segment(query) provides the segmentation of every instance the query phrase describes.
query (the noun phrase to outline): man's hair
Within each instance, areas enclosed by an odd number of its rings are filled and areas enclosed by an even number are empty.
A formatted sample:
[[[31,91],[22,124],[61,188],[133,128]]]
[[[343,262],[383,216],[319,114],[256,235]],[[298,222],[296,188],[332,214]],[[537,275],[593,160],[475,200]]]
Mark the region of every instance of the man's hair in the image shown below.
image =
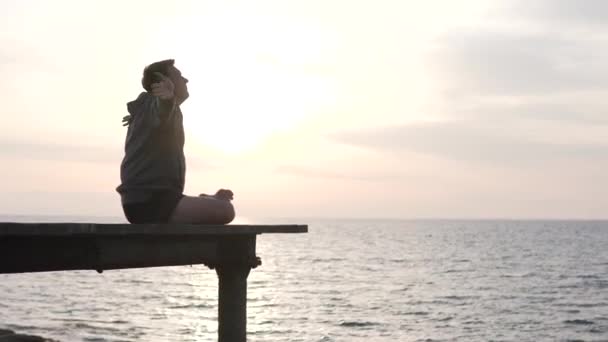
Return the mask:
[[[154,73],[159,72],[164,75],[168,77],[170,68],[174,66],[174,59],[163,60],[151,64],[144,68],[142,80],[141,82],[143,87],[146,91],[151,91],[151,85],[156,82],[158,82],[157,76]]]

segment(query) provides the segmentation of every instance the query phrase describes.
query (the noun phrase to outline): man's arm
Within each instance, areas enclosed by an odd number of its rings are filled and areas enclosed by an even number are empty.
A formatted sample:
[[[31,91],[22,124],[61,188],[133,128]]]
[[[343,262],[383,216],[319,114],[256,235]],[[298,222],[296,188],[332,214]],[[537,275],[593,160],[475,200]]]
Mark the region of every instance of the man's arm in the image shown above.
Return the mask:
[[[151,85],[151,94],[157,98],[160,119],[164,121],[172,115],[176,108],[177,104],[175,99],[174,90],[174,85],[172,81],[167,77],[159,72],[155,73],[159,81]]]
[[[176,102],[174,99],[166,100],[162,100],[164,99],[157,98],[159,111],[159,115],[162,121],[166,120],[171,118],[176,108]]]

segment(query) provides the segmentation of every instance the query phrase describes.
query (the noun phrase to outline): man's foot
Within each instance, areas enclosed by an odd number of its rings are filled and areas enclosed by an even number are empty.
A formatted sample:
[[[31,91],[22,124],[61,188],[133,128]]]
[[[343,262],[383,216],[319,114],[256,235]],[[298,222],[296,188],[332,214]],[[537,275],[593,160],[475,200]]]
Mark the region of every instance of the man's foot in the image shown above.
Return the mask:
[[[234,196],[233,192],[231,190],[225,189],[219,189],[214,196],[216,198],[222,200],[229,201],[233,200]]]
[[[231,190],[225,189],[221,189],[217,191],[215,195],[200,194],[199,197],[207,197],[214,198],[220,200],[229,201],[233,200],[234,196],[233,192]]]

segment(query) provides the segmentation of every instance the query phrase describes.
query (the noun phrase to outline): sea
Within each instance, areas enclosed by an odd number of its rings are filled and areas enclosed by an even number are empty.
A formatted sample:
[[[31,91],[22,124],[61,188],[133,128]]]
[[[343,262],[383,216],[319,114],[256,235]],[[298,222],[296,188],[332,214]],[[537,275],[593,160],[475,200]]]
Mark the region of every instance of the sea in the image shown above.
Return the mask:
[[[258,252],[263,264],[251,272],[248,279],[248,341],[366,341],[608,341],[608,221],[494,220],[403,220],[257,219],[244,223],[309,224],[309,232],[305,234],[263,234],[258,237]],[[58,341],[217,341],[217,275],[203,265],[187,266],[105,271],[101,274],[91,271],[74,271],[0,275],[0,328],[46,337]],[[0,217],[0,221],[32,221],[63,222],[67,218]],[[100,218],[68,218],[78,222],[99,222]]]

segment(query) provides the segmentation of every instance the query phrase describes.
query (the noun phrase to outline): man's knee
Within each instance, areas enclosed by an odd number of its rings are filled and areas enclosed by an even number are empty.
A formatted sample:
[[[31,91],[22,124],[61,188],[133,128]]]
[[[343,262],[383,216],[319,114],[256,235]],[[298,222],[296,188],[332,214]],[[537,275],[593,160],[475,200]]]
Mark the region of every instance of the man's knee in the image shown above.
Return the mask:
[[[226,203],[223,210],[222,217],[221,221],[225,224],[229,223],[233,221],[235,217],[235,211],[234,207],[231,202],[226,202]]]

